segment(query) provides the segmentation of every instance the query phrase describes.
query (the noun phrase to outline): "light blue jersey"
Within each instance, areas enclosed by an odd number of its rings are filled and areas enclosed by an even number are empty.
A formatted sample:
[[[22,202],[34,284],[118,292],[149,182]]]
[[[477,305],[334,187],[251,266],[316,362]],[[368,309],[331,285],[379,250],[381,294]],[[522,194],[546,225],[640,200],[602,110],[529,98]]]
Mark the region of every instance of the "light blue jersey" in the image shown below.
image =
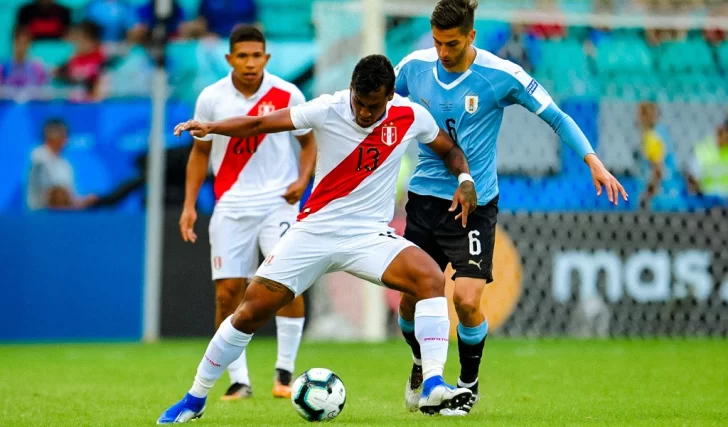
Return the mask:
[[[463,73],[451,73],[445,70],[439,62],[435,48],[414,52],[403,59],[395,69],[397,75],[395,89],[398,94],[409,97],[429,110],[440,127],[448,132],[465,153],[475,182],[479,205],[485,205],[498,195],[496,143],[502,120],[504,108],[510,105],[519,104],[536,114],[552,126],[557,133],[583,157],[593,151],[585,137],[572,120],[554,105],[548,93],[518,65],[498,57],[484,50],[476,49],[477,54],[471,67]],[[420,143],[419,159],[408,189],[416,194],[451,199],[458,186],[457,178],[450,173],[438,155],[425,145]]]

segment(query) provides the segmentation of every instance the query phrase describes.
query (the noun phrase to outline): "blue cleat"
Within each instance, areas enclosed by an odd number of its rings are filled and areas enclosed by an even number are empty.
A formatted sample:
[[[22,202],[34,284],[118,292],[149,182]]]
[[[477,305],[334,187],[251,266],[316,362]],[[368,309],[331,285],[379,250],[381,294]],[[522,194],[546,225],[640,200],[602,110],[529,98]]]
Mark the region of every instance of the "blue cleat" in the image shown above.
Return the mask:
[[[456,388],[445,383],[441,375],[426,379],[423,384],[422,393],[419,402],[419,408],[422,413],[431,415],[438,414],[445,409],[453,409],[458,408],[470,401],[472,394],[471,390],[464,388]]]
[[[157,424],[163,424],[184,423],[201,417],[205,411],[206,398],[198,398],[187,393],[184,398],[169,408],[161,415],[157,421]]]

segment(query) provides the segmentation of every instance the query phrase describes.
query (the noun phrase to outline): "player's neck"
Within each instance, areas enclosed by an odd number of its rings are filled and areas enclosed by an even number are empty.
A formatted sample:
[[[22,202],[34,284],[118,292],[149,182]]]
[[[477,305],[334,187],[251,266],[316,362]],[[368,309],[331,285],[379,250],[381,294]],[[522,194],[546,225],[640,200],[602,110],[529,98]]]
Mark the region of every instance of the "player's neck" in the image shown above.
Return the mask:
[[[245,83],[241,81],[233,72],[232,77],[233,86],[242,94],[247,98],[251,97],[259,90],[262,85],[263,77],[259,80],[253,83]]]
[[[446,71],[452,73],[462,73],[466,71],[470,68],[474,61],[477,54],[475,48],[472,46],[470,46],[462,62],[458,64],[451,68],[445,68]]]

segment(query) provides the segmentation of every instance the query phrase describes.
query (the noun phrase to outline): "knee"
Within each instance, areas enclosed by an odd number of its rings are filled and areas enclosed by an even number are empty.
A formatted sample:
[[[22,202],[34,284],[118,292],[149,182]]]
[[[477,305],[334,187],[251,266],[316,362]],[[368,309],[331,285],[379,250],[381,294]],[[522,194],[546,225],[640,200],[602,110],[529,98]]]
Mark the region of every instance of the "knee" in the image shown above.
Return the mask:
[[[216,285],[216,301],[219,307],[226,307],[240,300],[243,292],[243,285],[236,280],[221,280]]]
[[[444,296],[445,280],[444,275],[439,268],[421,268],[416,270],[414,279],[416,284],[415,289],[417,290],[414,296],[416,300],[420,300],[430,298],[440,297]]]
[[[455,293],[453,300],[457,314],[460,319],[469,319],[476,316],[480,313],[480,299],[477,295],[469,294],[462,295],[462,294]]]
[[[252,304],[246,303],[242,303],[234,312],[231,318],[231,322],[235,328],[243,332],[252,334],[265,324],[270,318],[260,310],[256,309]]]

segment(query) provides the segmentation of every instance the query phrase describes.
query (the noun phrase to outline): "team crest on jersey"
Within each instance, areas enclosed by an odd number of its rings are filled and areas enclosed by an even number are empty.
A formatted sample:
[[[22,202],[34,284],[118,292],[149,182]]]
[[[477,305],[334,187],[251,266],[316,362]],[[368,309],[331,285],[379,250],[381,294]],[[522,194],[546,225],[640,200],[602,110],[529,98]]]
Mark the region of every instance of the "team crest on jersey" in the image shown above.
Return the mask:
[[[478,103],[479,99],[477,95],[469,95],[465,97],[465,111],[471,114],[475,113],[477,111],[478,107]]]
[[[390,124],[382,127],[382,131],[381,138],[382,142],[388,146],[394,145],[397,141],[397,129],[394,125],[390,123]]]
[[[272,103],[268,102],[264,102],[259,105],[258,110],[258,115],[260,116],[268,114],[273,112],[276,111],[275,105]]]

